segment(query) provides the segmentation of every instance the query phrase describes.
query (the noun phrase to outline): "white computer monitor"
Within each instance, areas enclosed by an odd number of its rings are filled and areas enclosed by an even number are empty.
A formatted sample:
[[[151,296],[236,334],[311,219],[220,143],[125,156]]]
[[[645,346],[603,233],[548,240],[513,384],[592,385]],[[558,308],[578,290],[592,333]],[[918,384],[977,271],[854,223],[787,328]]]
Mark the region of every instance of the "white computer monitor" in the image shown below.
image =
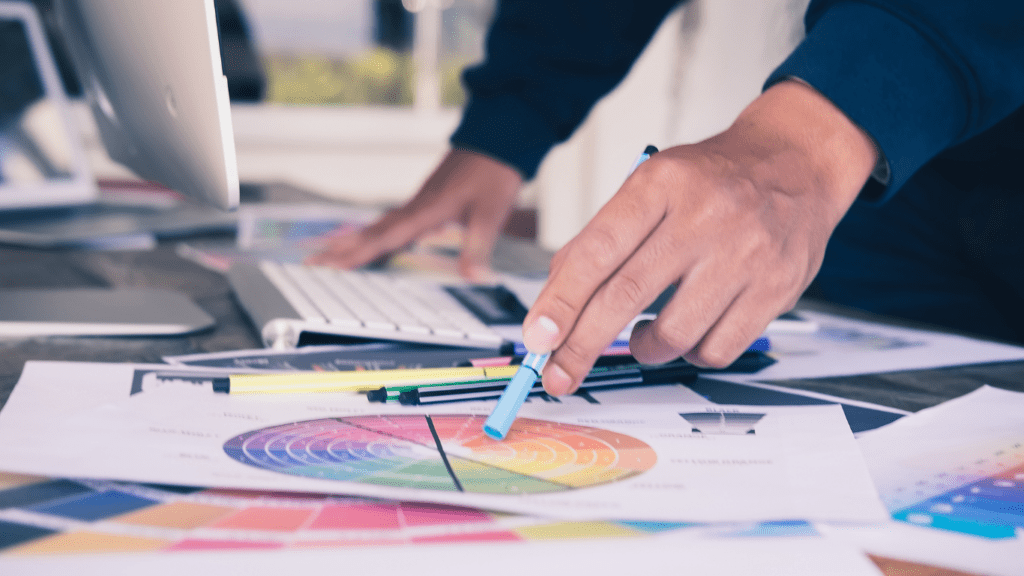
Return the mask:
[[[32,5],[24,2],[0,2],[0,211],[89,203],[97,198],[98,191],[92,174],[38,14]]]
[[[222,71],[214,0],[56,0],[57,19],[105,145],[111,157],[140,176],[227,211],[238,206],[239,185],[227,83]]]

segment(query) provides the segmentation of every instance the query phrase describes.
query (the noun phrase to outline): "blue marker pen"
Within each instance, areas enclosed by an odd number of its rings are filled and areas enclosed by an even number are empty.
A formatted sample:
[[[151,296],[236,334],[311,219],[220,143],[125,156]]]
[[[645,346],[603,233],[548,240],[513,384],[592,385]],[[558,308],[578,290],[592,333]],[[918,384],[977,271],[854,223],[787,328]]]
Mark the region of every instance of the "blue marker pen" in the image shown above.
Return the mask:
[[[517,414],[529,393],[538,379],[551,353],[540,354],[528,353],[524,358],[520,367],[508,384],[499,399],[497,404],[483,426],[483,431],[490,437],[496,440],[503,440],[515,419]]]
[[[533,386],[539,378],[544,366],[550,357],[550,353],[538,354],[530,352],[524,358],[521,365],[501,395],[494,409],[483,426],[483,431],[490,437],[496,440],[504,440],[521,407]],[[631,166],[628,176],[641,164],[659,149],[649,144]]]
[[[658,152],[658,148],[652,145],[648,145],[644,150],[637,158],[629,170],[627,177],[633,173],[638,166],[650,158],[654,154]]]

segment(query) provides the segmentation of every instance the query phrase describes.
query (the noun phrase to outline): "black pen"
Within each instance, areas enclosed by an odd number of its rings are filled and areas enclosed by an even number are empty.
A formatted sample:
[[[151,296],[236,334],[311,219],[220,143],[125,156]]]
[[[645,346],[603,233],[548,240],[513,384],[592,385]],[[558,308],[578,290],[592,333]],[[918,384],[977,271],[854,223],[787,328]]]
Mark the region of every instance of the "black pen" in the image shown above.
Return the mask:
[[[442,383],[428,385],[447,390],[461,391],[482,389],[493,390],[503,390],[509,379],[499,379],[479,380],[461,383]],[[378,389],[366,392],[369,402],[380,402],[397,401],[401,393],[409,390],[422,388],[427,386],[403,385],[385,386]],[[612,368],[627,368],[638,367],[639,363],[631,356],[625,355],[612,355],[599,357],[591,373],[605,371]],[[522,363],[524,356],[513,356],[484,359],[480,362],[470,361],[459,366],[475,366],[479,367],[496,366],[516,366]]]
[[[693,381],[698,373],[698,369],[691,364],[681,361],[657,366],[635,366],[617,369],[610,369],[594,373],[585,378],[579,390],[591,391],[595,390],[672,383],[683,383]],[[482,383],[477,385],[427,386],[404,390],[397,394],[397,400],[403,405],[418,405],[445,402],[490,399],[500,396],[505,387],[502,383]],[[530,395],[544,392],[542,384],[538,382],[530,389]]]
[[[599,357],[593,370],[582,383],[581,388],[608,387],[615,385],[639,385],[644,383],[636,379],[636,374],[646,372],[651,379],[655,377],[653,371],[676,371],[680,374],[755,373],[777,361],[760,351],[747,351],[729,366],[723,369],[699,368],[681,359],[659,366],[645,366],[629,355]],[[384,387],[367,392],[367,399],[372,402],[397,402],[413,405],[421,403],[420,399],[459,396],[458,400],[481,399],[490,399],[498,396],[505,386],[505,381],[478,381],[463,383],[412,387],[408,386]],[[543,390],[539,382],[530,391],[535,394]],[[628,378],[620,384],[615,383],[617,378]]]
[[[398,401],[401,393],[415,389],[432,388],[440,390],[439,394],[449,391],[466,393],[480,391],[503,390],[508,382],[508,378],[502,379],[479,380],[461,383],[442,383],[423,386],[408,385],[386,386],[366,392],[369,402],[379,402]],[[593,377],[600,373],[604,373],[610,370],[617,370],[638,368],[642,365],[633,357],[629,355],[609,355],[598,358],[588,378]],[[490,359],[482,366],[513,366],[518,365],[523,361],[523,356],[506,357]]]

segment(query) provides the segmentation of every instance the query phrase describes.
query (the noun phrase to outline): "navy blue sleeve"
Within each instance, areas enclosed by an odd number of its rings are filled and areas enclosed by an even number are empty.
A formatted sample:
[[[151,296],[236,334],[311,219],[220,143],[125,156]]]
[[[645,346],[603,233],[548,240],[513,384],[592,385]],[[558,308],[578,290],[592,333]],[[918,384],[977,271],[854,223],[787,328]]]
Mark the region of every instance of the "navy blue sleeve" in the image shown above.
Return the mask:
[[[505,0],[500,3],[487,39],[485,62],[464,72],[463,80],[470,96],[460,125],[451,138],[452,145],[479,151],[515,167],[527,178],[533,178],[542,159],[554,145],[568,138],[584,119],[595,103],[621,81],[667,14],[678,4],[679,0],[648,0],[637,2],[630,0]]]
[[[766,86],[789,77],[798,77],[816,88],[873,137],[889,163],[891,177],[882,199],[896,192],[915,172],[936,155],[987,130],[1024,104],[1024,3],[1019,0],[940,0],[813,0],[806,15],[807,37],[769,79]]]

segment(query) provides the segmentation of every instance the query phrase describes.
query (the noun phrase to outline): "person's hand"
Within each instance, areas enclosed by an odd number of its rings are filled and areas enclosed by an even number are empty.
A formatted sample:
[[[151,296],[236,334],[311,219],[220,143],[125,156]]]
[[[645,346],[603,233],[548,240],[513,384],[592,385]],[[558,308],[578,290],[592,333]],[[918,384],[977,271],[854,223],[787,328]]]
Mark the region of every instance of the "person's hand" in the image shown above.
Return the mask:
[[[745,110],[728,130],[701,143],[665,149],[640,166],[584,229],[555,255],[546,285],[524,321],[524,343],[531,352],[554,351],[542,375],[546,391],[557,396],[574,391],[605,348],[629,322],[671,284],[678,284],[675,293],[655,321],[635,326],[630,341],[631,353],[643,363],[661,363],[681,356],[699,366],[724,367],[738,357],[775,317],[791,308],[819,269],[829,237],[869,176],[877,156],[872,140],[818,92],[800,83],[788,80],[769,89]]]
[[[453,148],[446,156],[414,197],[405,205],[391,212],[364,229],[332,239],[322,252],[309,258],[306,263],[326,265],[342,268],[356,268],[399,250],[418,238],[449,222],[461,222],[465,225],[464,238],[459,259],[459,274],[470,280],[479,280],[489,275],[491,251],[512,207],[515,196],[522,184],[522,176],[510,166],[481,154]]]

